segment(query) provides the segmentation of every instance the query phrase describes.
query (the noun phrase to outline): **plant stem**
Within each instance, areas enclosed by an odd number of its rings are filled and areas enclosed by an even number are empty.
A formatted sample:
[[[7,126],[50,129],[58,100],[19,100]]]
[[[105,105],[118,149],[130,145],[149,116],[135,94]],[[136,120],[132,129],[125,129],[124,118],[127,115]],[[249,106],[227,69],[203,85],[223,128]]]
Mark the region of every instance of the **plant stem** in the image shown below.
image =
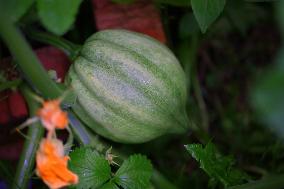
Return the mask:
[[[284,174],[280,175],[272,176],[271,177],[260,180],[253,182],[241,185],[231,187],[228,189],[280,189],[284,188]]]
[[[5,82],[0,84],[0,92],[10,88],[16,87],[21,84],[22,80],[20,79],[16,79],[11,81],[7,81]]]
[[[198,106],[200,110],[201,115],[202,127],[204,131],[208,131],[209,125],[209,118],[207,110],[206,104],[203,98],[202,93],[201,87],[198,76],[197,65],[198,46],[199,46],[198,40],[198,36],[196,35],[191,38],[190,52],[191,58],[191,64],[192,82],[193,89],[197,102]]]
[[[12,189],[26,188],[29,180],[32,174],[32,170],[34,165],[36,150],[38,149],[38,145],[43,135],[44,131],[43,127],[41,126],[39,122],[36,123],[31,125],[30,124],[28,131],[27,138],[25,141],[23,149],[17,168],[13,183],[12,184]],[[21,86],[20,89],[25,98],[29,108],[29,112],[31,116],[35,115],[39,107],[39,104],[33,99],[32,92],[26,87],[28,86]]]
[[[179,59],[183,66],[185,71],[188,91],[189,94],[190,90],[190,86],[192,82],[192,87],[197,100],[198,107],[201,115],[201,127],[193,122],[190,123],[190,127],[193,131],[201,143],[206,144],[210,141],[210,137],[207,132],[209,123],[209,118],[207,110],[206,105],[202,96],[200,84],[198,79],[197,66],[197,59],[199,43],[199,34],[198,33],[194,34],[189,38],[185,38],[180,42],[180,46],[178,48],[178,55]]]
[[[205,101],[204,100],[202,94],[201,86],[199,80],[197,72],[193,77],[192,83],[194,92],[197,100],[198,106],[200,110],[201,114],[202,127],[204,131],[208,131],[209,125],[209,118]]]
[[[0,15],[0,34],[3,40],[16,60],[21,70],[24,74],[25,78],[30,82],[31,82],[34,87],[40,91],[45,98],[56,98],[61,95],[61,91],[52,80],[51,80],[29,45],[22,34],[11,21],[2,15]]]
[[[81,47],[81,45],[77,45],[63,38],[46,32],[42,32],[33,30],[28,30],[27,35],[33,39],[38,41],[44,43],[54,46],[64,51],[71,60],[74,60],[78,55],[80,51]]]
[[[96,136],[89,131],[85,126],[81,124],[81,122],[77,120],[76,116],[74,115],[72,111],[68,111],[68,116],[70,125],[73,132],[74,133],[77,140],[80,144],[81,145],[90,146],[94,147],[97,151],[102,152],[107,148],[106,144],[105,144],[97,138],[99,137],[97,136]]]

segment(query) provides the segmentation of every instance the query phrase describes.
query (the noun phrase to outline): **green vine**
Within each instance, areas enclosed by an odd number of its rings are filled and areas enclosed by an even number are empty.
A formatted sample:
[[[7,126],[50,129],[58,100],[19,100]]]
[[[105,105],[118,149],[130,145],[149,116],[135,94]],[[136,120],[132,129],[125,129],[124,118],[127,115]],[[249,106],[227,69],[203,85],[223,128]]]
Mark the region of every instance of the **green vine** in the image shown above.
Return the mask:
[[[12,22],[4,17],[0,13],[0,34],[3,40],[6,44],[13,56],[16,60],[19,67],[24,74],[26,78],[25,79],[29,82],[31,82],[32,87],[34,87],[42,93],[45,98],[55,98],[59,97],[62,92],[57,86],[49,77],[49,76],[40,63],[36,56],[33,52],[30,46],[22,34]]]
[[[26,188],[28,181],[33,173],[34,161],[39,142],[42,137],[44,133],[44,129],[43,128],[39,122],[38,122],[29,126],[27,137],[25,141],[24,145],[17,168],[16,174],[13,181],[12,185],[12,189]],[[34,100],[33,95],[34,95],[31,91],[27,86],[24,85],[20,87],[21,91],[25,98],[29,108],[29,112],[31,116],[35,115],[39,107],[39,104]]]
[[[28,30],[27,33],[29,37],[40,42],[54,46],[64,51],[67,55],[72,61],[77,57],[79,52],[80,52],[81,46],[82,45],[77,45],[61,37],[45,32],[41,32],[33,30]]]

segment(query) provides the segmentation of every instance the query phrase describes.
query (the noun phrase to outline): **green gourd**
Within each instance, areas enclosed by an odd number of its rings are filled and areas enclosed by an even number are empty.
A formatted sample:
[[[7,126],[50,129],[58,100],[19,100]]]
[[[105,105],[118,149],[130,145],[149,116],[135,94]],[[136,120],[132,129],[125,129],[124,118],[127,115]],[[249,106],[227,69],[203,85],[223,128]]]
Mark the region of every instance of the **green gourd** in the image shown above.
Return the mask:
[[[100,135],[117,142],[126,143],[141,143],[151,140],[168,133],[181,133],[187,131],[188,120],[185,109],[186,97],[186,86],[185,75],[177,59],[167,47],[151,37],[139,33],[122,30],[105,30],[96,33],[87,39],[74,63],[71,67],[68,74],[68,81],[77,96],[77,101],[73,107],[75,112],[83,122]]]

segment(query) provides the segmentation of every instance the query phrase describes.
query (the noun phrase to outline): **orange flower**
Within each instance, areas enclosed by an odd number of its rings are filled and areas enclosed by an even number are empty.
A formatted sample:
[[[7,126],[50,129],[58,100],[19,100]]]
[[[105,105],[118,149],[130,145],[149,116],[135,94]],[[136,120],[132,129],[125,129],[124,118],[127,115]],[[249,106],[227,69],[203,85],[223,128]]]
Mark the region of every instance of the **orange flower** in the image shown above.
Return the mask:
[[[67,127],[68,123],[68,118],[67,113],[61,110],[60,106],[61,100],[57,99],[55,100],[51,100],[42,102],[43,106],[37,113],[37,114],[40,118],[43,125],[48,131],[52,131],[52,132],[56,129],[54,128],[60,129],[64,129]]]
[[[39,120],[40,120],[42,124],[47,130],[48,131],[47,138],[52,138],[52,137],[55,133],[55,129],[63,129],[67,128],[68,124],[68,116],[67,112],[62,111],[60,104],[63,98],[59,99],[49,100],[45,101],[38,97],[35,98],[39,99],[37,100],[42,102],[42,106],[37,112],[37,116],[32,118],[27,119],[24,123],[17,127],[14,131],[19,131],[29,125]]]
[[[56,189],[73,184],[79,183],[78,182],[78,176],[69,170],[68,170],[67,166],[67,162],[70,158],[68,156],[64,156],[64,150],[63,145],[61,141],[55,138],[51,139],[42,139],[39,149],[37,152],[36,157],[36,172],[39,177],[41,177],[44,182],[52,189]]]

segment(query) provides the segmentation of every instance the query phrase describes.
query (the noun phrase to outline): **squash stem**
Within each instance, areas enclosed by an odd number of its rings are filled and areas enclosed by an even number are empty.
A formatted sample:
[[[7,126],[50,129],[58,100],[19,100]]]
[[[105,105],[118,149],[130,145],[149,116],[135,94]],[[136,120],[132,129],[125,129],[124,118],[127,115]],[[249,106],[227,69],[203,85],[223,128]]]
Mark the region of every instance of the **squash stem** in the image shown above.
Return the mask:
[[[190,48],[189,52],[191,52],[191,67],[192,81],[192,85],[193,89],[201,115],[201,121],[202,129],[207,132],[208,132],[209,126],[209,118],[207,109],[206,104],[203,97],[200,82],[198,77],[197,60],[198,51],[199,41],[197,33],[196,35],[192,36],[191,41]]]
[[[201,124],[197,124],[192,121],[189,122],[189,126],[193,131],[196,136],[201,143],[206,144],[210,141],[211,138],[208,133],[209,122],[209,118],[207,110],[206,105],[202,96],[201,88],[200,83],[198,79],[197,66],[197,59],[199,43],[199,33],[194,33],[190,38],[188,37],[184,39],[180,42],[180,46],[178,48],[178,55],[179,59],[183,66],[185,71],[188,92],[190,95],[190,89],[194,92],[200,113],[201,120]]]
[[[27,138],[25,141],[22,153],[17,167],[16,174],[13,181],[12,185],[12,189],[15,189],[26,188],[27,184],[33,173],[32,169],[33,169],[35,159],[35,155],[38,148],[38,145],[44,133],[44,130],[40,123],[38,122],[29,126],[28,131]],[[39,105],[34,99],[32,93],[28,87],[23,85],[20,89],[25,98],[29,108],[29,112],[31,116],[35,115],[39,107]]]
[[[31,82],[32,86],[39,90],[45,98],[57,98],[62,92],[51,79],[40,63],[38,59],[32,50],[30,46],[22,34],[12,22],[8,19],[2,15],[0,15],[0,35],[12,54],[16,60],[19,67],[24,74],[26,80]]]
[[[100,141],[98,136],[96,136],[92,133],[79,121],[71,110],[69,110],[68,113],[69,123],[77,141],[82,145],[94,147],[97,151],[102,152],[107,148],[105,144],[101,141]]]
[[[51,45],[56,47],[64,51],[67,55],[72,61],[77,57],[81,49],[81,45],[78,45],[71,42],[63,38],[50,33],[37,31],[35,30],[28,30],[27,32],[28,36],[37,41]]]

